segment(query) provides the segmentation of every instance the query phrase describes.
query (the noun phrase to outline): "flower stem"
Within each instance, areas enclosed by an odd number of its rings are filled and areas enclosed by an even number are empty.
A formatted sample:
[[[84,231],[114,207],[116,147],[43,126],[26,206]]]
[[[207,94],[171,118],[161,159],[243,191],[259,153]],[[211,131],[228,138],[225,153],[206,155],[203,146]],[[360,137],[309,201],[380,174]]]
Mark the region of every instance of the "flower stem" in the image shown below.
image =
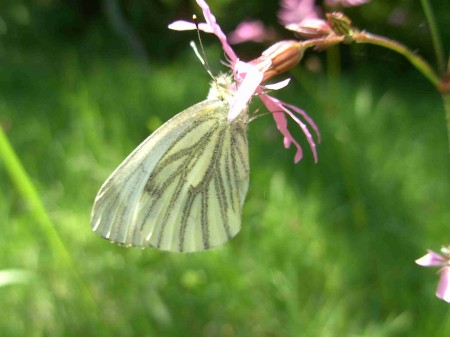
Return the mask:
[[[428,0],[421,0],[429,22],[435,48],[438,65],[444,75],[441,79],[433,68],[421,57],[417,55],[412,51],[402,44],[396,41],[380,36],[363,31],[356,30],[352,32],[351,37],[352,41],[359,43],[367,43],[376,45],[390,49],[406,57],[413,66],[427,78],[442,95],[446,117],[448,134],[449,148],[450,150],[450,87],[448,78],[450,75],[450,58],[448,67],[447,74],[444,73],[444,65],[441,41],[440,41],[433,14],[429,5]],[[323,38],[311,39],[306,41],[302,41],[301,48],[305,49],[314,47],[325,48],[344,42],[344,36],[330,36]]]
[[[405,46],[393,40],[380,36],[365,32],[356,32],[352,37],[356,43],[368,43],[384,47],[392,50],[404,56],[436,87],[438,87],[440,83],[439,77],[431,67],[424,59],[419,56],[415,54],[409,49]]]
[[[449,145],[449,153],[450,151],[450,94],[442,94],[444,108],[446,116],[447,129]]]
[[[421,0],[422,7],[428,23],[433,44],[436,56],[437,65],[439,70],[443,72],[445,68],[445,63],[442,43],[440,35],[434,14],[430,4],[429,0]]]

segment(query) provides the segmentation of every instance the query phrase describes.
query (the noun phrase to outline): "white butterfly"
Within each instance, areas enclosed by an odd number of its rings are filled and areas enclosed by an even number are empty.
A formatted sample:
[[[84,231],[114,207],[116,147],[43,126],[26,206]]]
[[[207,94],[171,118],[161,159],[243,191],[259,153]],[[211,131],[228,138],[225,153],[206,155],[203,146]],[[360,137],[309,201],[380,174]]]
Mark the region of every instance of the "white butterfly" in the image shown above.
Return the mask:
[[[128,156],[103,184],[96,197],[91,218],[91,223],[94,231],[108,240],[128,246],[153,247],[166,251],[191,252],[203,250],[225,243],[239,232],[241,224],[241,212],[249,184],[249,168],[247,134],[246,130],[248,117],[246,108],[233,122],[228,122],[227,117],[230,106],[229,101],[235,92],[229,90],[232,83],[231,78],[222,75],[213,82],[208,99],[193,106],[176,115],[154,132]]]

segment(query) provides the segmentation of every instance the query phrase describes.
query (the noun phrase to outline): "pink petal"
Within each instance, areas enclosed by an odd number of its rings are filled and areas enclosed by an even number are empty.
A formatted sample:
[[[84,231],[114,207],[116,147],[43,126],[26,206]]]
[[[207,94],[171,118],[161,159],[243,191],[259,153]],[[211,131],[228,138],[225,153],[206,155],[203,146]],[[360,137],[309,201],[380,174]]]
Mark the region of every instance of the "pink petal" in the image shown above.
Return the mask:
[[[276,123],[277,127],[280,132],[284,137],[284,141],[283,141],[285,148],[289,148],[290,144],[292,143],[296,146],[297,150],[296,154],[294,158],[294,162],[296,163],[300,161],[303,155],[303,151],[297,141],[292,136],[287,128],[287,121],[280,101],[268,95],[260,94],[259,97],[264,104],[268,110],[272,112],[272,115]]]
[[[440,278],[436,294],[437,297],[444,300],[445,301],[450,303],[450,267],[445,267],[440,270]]]
[[[168,28],[174,30],[180,31],[193,30],[197,29],[197,25],[195,23],[182,20],[178,20],[168,25]],[[198,25],[198,29],[204,32],[209,33],[213,33],[213,32],[210,26],[206,23],[199,23]]]
[[[244,79],[239,86],[231,106],[228,116],[228,121],[230,122],[236,118],[245,108],[249,102],[251,98],[255,93],[263,78],[264,73],[255,68],[251,68],[246,74]]]
[[[199,23],[198,26],[199,30],[200,30],[207,33],[213,33],[213,31],[210,25],[206,23]]]
[[[250,72],[254,67],[249,63],[238,60],[235,64],[234,67],[233,71],[236,76],[238,79],[242,79],[244,78],[246,73]]]
[[[263,59],[258,59],[258,62],[243,62],[238,60],[235,64],[233,70],[234,75],[237,81],[241,81],[245,76],[245,74],[256,69],[258,71],[264,74],[267,70],[269,70],[272,65],[272,61],[271,59],[261,58]]]
[[[207,3],[203,0],[196,0],[197,3],[202,10],[206,21],[211,28],[213,33],[218,37],[222,45],[223,50],[234,64],[237,60],[237,56],[229,44],[228,44],[226,36],[223,32],[218,24]]]
[[[320,143],[320,133],[318,128],[314,121],[312,119],[305,111],[293,105],[287,103],[283,103],[284,105],[285,106],[293,110],[302,116],[313,129],[315,132],[318,138],[318,142]]]
[[[300,151],[298,151],[295,160],[296,164],[301,158],[301,150],[298,144],[287,130],[287,124],[285,118],[279,119],[275,118],[280,111],[284,111],[286,113],[299,125],[306,137],[312,151],[316,163],[318,161],[317,154],[316,145],[310,132],[306,125],[295,116],[288,108],[290,108],[301,114],[302,116],[306,116],[312,123],[312,126],[315,127],[315,125],[306,113],[298,108],[294,106],[285,103],[273,97],[266,95],[260,95],[260,97],[263,102],[274,115],[278,128],[285,137],[284,141],[287,148],[292,141],[297,146]]]
[[[183,31],[188,30],[192,30],[196,29],[196,25],[192,22],[190,22],[182,20],[178,20],[168,25],[168,28],[174,30]]]
[[[416,260],[416,264],[426,267],[428,267],[445,266],[447,263],[446,259],[442,256],[441,255],[430,250],[428,250],[428,254],[427,254],[420,258]]]
[[[281,89],[285,87],[289,84],[290,80],[290,78],[289,78],[282,81],[276,83],[264,85],[265,90],[266,89],[273,90],[277,90]]]
[[[308,129],[306,125],[297,118],[290,110],[286,108],[286,104],[282,102],[282,107],[285,112],[289,114],[292,119],[299,125],[305,135],[313,154],[314,160],[317,164],[318,159],[317,154],[316,145],[311,134]]]

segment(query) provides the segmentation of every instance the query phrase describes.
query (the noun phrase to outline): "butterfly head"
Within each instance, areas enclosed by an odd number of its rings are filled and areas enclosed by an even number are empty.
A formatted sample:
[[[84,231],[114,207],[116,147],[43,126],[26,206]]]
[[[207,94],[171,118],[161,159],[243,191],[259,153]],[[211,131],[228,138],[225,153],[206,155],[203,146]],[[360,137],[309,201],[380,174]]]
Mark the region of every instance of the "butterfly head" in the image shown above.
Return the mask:
[[[208,99],[218,99],[227,102],[231,104],[231,102],[236,92],[236,85],[231,74],[225,74],[222,73],[212,80],[210,88],[208,95]]]

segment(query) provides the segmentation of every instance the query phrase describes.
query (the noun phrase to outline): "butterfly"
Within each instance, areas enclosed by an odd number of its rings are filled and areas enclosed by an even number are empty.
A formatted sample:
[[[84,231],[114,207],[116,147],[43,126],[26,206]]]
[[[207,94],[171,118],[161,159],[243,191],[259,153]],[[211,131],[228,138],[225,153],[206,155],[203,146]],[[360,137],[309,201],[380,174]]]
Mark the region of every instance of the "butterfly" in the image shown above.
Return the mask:
[[[237,118],[230,122],[227,118],[231,100],[235,92],[231,89],[233,81],[230,76],[220,75],[212,82],[210,93],[207,99],[179,113],[162,125],[136,148],[119,166],[104,183],[96,196],[91,217],[92,230],[109,240],[125,246],[154,247],[164,251],[185,252],[200,251],[223,244],[235,236],[240,230],[242,209],[249,183],[249,167],[247,129],[248,117],[246,107]]]

